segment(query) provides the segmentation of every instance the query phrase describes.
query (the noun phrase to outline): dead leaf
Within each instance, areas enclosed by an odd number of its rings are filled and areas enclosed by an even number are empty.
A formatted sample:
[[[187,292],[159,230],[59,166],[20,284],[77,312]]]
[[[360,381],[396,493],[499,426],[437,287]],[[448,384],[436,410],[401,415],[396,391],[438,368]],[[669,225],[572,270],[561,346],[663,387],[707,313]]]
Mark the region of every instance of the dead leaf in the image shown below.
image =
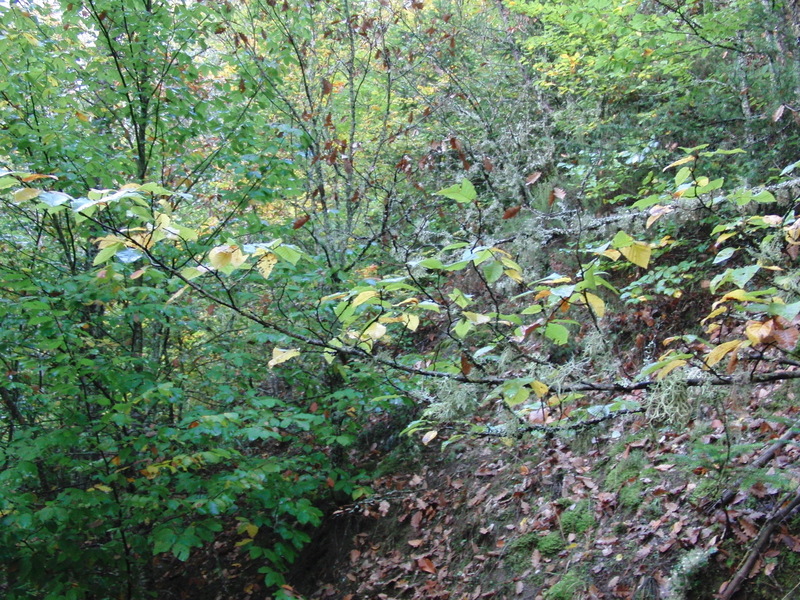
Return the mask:
[[[333,88],[333,87],[332,83],[328,80],[324,78],[323,78],[321,84],[322,82],[322,95],[328,95],[332,92]]]
[[[526,186],[531,185],[538,181],[542,174],[542,172],[538,171],[536,171],[528,176],[526,179],[525,184]]]
[[[296,230],[300,228],[308,222],[311,216],[307,214],[301,217],[300,217],[294,221],[293,225],[293,229]]]
[[[417,560],[417,564],[420,570],[432,574],[436,574],[436,568],[430,559],[426,558],[421,558]]]
[[[507,220],[517,216],[523,206],[519,205],[518,206],[512,207],[505,210],[502,219]]]
[[[411,547],[416,548],[420,547],[424,542],[424,540],[420,539],[415,539],[413,540],[409,540],[408,543]]]
[[[469,500],[467,504],[469,508],[471,508],[484,501],[486,497],[488,490],[492,483],[490,483],[481,488],[476,495]]]
[[[461,371],[464,376],[469,375],[472,370],[474,366],[469,360],[465,354],[461,354]]]

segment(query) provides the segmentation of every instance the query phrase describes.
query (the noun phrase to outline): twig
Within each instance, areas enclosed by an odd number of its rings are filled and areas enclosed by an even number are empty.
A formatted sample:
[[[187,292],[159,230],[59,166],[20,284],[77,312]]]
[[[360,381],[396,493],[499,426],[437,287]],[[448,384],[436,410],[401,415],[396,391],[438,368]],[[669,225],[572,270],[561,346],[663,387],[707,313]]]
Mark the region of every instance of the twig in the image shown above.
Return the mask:
[[[762,452],[749,466],[749,470],[763,468],[775,455],[778,450],[779,450],[800,433],[800,429],[796,429],[797,423],[794,423],[788,430],[771,445]],[[723,508],[729,504],[736,496],[737,490],[741,481],[738,481],[736,486],[727,490],[717,502],[712,504],[713,509]]]
[[[772,533],[779,523],[789,516],[793,510],[800,506],[800,488],[797,489],[793,499],[785,505],[779,510],[765,523],[742,564],[735,574],[733,578],[726,582],[719,597],[720,600],[730,600],[740,587],[751,571],[763,548],[767,543]]]

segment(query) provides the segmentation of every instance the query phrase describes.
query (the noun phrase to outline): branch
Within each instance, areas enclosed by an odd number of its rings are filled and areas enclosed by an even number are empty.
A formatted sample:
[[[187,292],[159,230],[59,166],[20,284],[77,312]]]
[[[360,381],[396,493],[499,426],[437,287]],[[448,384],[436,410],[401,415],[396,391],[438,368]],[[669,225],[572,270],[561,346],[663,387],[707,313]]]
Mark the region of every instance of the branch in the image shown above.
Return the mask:
[[[733,578],[726,582],[719,597],[720,600],[730,600],[748,577],[759,556],[763,547],[767,544],[774,529],[796,509],[800,504],[800,487],[795,493],[795,497],[786,503],[767,520],[749,551],[747,556]]]

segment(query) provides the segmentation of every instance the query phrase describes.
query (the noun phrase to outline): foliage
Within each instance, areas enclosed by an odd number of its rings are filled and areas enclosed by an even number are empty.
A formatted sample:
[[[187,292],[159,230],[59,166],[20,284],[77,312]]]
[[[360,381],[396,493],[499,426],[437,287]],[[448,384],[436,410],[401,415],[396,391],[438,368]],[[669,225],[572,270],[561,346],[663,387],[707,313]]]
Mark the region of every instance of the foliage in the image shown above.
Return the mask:
[[[519,3],[374,3],[350,0],[303,3],[94,2],[15,3],[6,8],[0,38],[2,141],[0,265],[0,354],[3,365],[0,459],[0,547],[5,568],[0,587],[8,598],[93,598],[122,580],[126,600],[150,595],[168,556],[184,562],[235,530],[235,548],[260,563],[266,587],[290,598],[284,575],[330,506],[369,496],[371,475],[357,465],[365,429],[396,414],[422,413],[404,431],[446,445],[476,434],[514,440],[584,429],[626,415],[644,413],[651,425],[682,425],[704,409],[724,413],[709,386],[757,385],[796,377],[800,284],[798,280],[797,155],[797,19],[788,4],[627,2]],[[566,547],[562,533],[582,534],[595,524],[591,501],[561,513],[562,531],[537,539],[540,554],[554,556]],[[645,457],[636,450],[609,472],[605,487],[614,492],[625,486]],[[707,462],[731,462],[730,443]],[[612,332],[638,326],[628,345]],[[421,557],[420,570],[436,572],[430,558]]]

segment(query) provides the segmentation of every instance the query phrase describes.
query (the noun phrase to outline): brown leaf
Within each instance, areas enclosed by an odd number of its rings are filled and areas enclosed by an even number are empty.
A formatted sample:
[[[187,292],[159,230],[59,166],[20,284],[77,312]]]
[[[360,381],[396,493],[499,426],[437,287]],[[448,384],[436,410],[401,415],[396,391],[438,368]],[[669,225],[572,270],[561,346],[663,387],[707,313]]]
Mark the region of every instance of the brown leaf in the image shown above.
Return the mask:
[[[469,508],[471,508],[484,501],[486,497],[488,490],[491,485],[491,482],[480,489],[476,495],[469,500],[467,504]]]
[[[293,229],[296,230],[300,228],[308,222],[311,216],[307,214],[295,220],[293,224]]]
[[[411,524],[412,528],[416,529],[420,529],[420,527],[423,515],[421,511],[417,511],[412,515],[411,520]]]
[[[781,104],[778,108],[774,113],[772,117],[773,122],[777,122],[783,116],[785,108],[785,105]]]
[[[531,185],[538,181],[542,174],[542,172],[538,171],[536,171],[528,176],[526,179],[525,184],[526,186]]]
[[[413,539],[415,540],[410,540],[409,539],[408,544],[414,548],[417,548],[421,546],[424,542],[424,540],[420,539]]]
[[[356,549],[351,549],[349,557],[350,557],[350,561],[353,565],[357,562],[361,555],[360,551]]]
[[[472,370],[474,366],[469,360],[465,354],[461,354],[461,371],[464,376],[469,375]]]
[[[56,176],[50,175],[36,174],[32,174],[19,179],[23,182],[29,182],[45,178],[57,180],[58,179]]]
[[[493,164],[489,158],[484,158],[482,162],[484,169],[488,172],[492,172],[494,168]]]
[[[417,560],[417,564],[420,570],[432,574],[436,574],[436,568],[430,559],[426,558],[421,558]]]
[[[333,88],[333,86],[331,82],[325,78],[323,78],[321,84],[322,82],[322,95],[328,95],[332,92]]]
[[[772,334],[775,341],[779,348],[789,351],[793,350],[797,343],[798,337],[800,337],[800,332],[796,327],[792,327],[785,329],[775,329]]]
[[[506,220],[515,217],[520,211],[522,207],[520,205],[506,209],[503,215],[502,219]]]

